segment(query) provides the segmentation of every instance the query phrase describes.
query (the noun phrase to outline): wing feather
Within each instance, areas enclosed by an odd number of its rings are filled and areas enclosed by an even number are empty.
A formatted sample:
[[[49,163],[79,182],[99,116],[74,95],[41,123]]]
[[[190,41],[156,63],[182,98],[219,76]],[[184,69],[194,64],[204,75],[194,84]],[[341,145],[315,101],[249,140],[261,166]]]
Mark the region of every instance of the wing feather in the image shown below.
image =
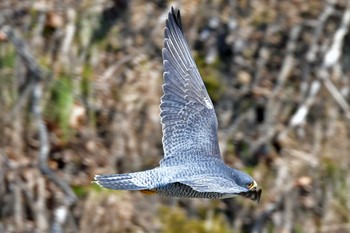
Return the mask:
[[[201,192],[216,192],[223,193],[238,194],[243,192],[247,192],[250,190],[248,189],[240,186],[230,180],[223,177],[219,177],[213,176],[210,177],[206,176],[199,176],[197,177],[191,177],[191,180],[180,181],[180,183],[184,184],[189,186],[196,191]]]
[[[161,99],[160,110],[161,108],[161,121],[163,129],[163,146],[165,158],[160,163],[161,166],[170,166],[179,164],[189,162],[195,158],[199,160],[205,158],[221,158],[218,144],[217,133],[217,118],[211,101],[192,56],[182,30],[181,18],[180,13],[172,8],[166,21],[166,26],[164,30],[164,47],[162,51],[163,59],[164,73],[163,77],[164,81],[163,90],[164,94]]]

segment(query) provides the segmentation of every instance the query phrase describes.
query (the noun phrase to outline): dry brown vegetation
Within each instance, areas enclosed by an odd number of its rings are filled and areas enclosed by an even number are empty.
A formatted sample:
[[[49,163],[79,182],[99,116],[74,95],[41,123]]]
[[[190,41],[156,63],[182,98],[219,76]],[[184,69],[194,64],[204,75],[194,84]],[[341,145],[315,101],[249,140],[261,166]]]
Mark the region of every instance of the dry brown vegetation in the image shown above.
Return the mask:
[[[238,1],[181,1],[175,2],[110,0],[55,1],[1,0],[0,8],[0,232],[245,232],[350,232],[350,148],[349,144],[350,96],[350,1],[343,0],[281,1],[242,0]],[[219,121],[220,146],[224,159],[232,166],[246,171],[256,178],[263,191],[260,205],[242,198],[219,200],[188,200],[145,196],[140,193],[103,190],[89,183],[94,174],[130,172],[154,167],[162,157],[161,130],[158,105],[161,94],[162,74],[161,51],[165,18],[171,4],[181,9],[186,35],[201,73],[215,105]]]

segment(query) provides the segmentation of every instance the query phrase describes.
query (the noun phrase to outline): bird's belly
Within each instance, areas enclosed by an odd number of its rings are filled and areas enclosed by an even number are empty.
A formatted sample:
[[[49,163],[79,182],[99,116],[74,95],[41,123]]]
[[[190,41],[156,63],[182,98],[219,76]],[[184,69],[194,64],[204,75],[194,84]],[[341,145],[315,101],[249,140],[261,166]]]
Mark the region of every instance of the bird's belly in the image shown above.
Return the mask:
[[[198,192],[192,189],[191,187],[178,182],[175,183],[173,183],[160,187],[161,188],[156,188],[156,192],[160,195],[165,196],[175,197],[186,198],[200,198],[215,199],[219,199],[231,197],[233,196],[227,196],[228,194],[213,192]]]

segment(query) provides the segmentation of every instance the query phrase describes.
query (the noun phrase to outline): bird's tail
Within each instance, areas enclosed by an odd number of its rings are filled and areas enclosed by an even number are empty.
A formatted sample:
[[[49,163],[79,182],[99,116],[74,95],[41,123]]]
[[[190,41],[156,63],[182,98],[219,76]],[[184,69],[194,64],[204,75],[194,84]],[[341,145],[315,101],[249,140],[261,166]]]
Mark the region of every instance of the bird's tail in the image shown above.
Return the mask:
[[[119,190],[144,190],[150,188],[143,184],[139,181],[137,173],[128,173],[126,174],[109,174],[95,175],[93,183],[95,183],[102,187],[110,189]]]

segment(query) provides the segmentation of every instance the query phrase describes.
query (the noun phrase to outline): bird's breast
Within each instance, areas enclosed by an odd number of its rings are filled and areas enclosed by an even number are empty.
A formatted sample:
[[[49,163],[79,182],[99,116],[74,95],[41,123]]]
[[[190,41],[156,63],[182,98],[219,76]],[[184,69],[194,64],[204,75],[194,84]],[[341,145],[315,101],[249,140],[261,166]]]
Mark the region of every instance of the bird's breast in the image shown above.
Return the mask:
[[[174,197],[187,198],[198,198],[217,199],[225,198],[227,197],[223,197],[227,194],[212,192],[198,192],[192,189],[191,187],[178,182],[168,184],[158,188],[156,190],[159,195],[166,196]]]

